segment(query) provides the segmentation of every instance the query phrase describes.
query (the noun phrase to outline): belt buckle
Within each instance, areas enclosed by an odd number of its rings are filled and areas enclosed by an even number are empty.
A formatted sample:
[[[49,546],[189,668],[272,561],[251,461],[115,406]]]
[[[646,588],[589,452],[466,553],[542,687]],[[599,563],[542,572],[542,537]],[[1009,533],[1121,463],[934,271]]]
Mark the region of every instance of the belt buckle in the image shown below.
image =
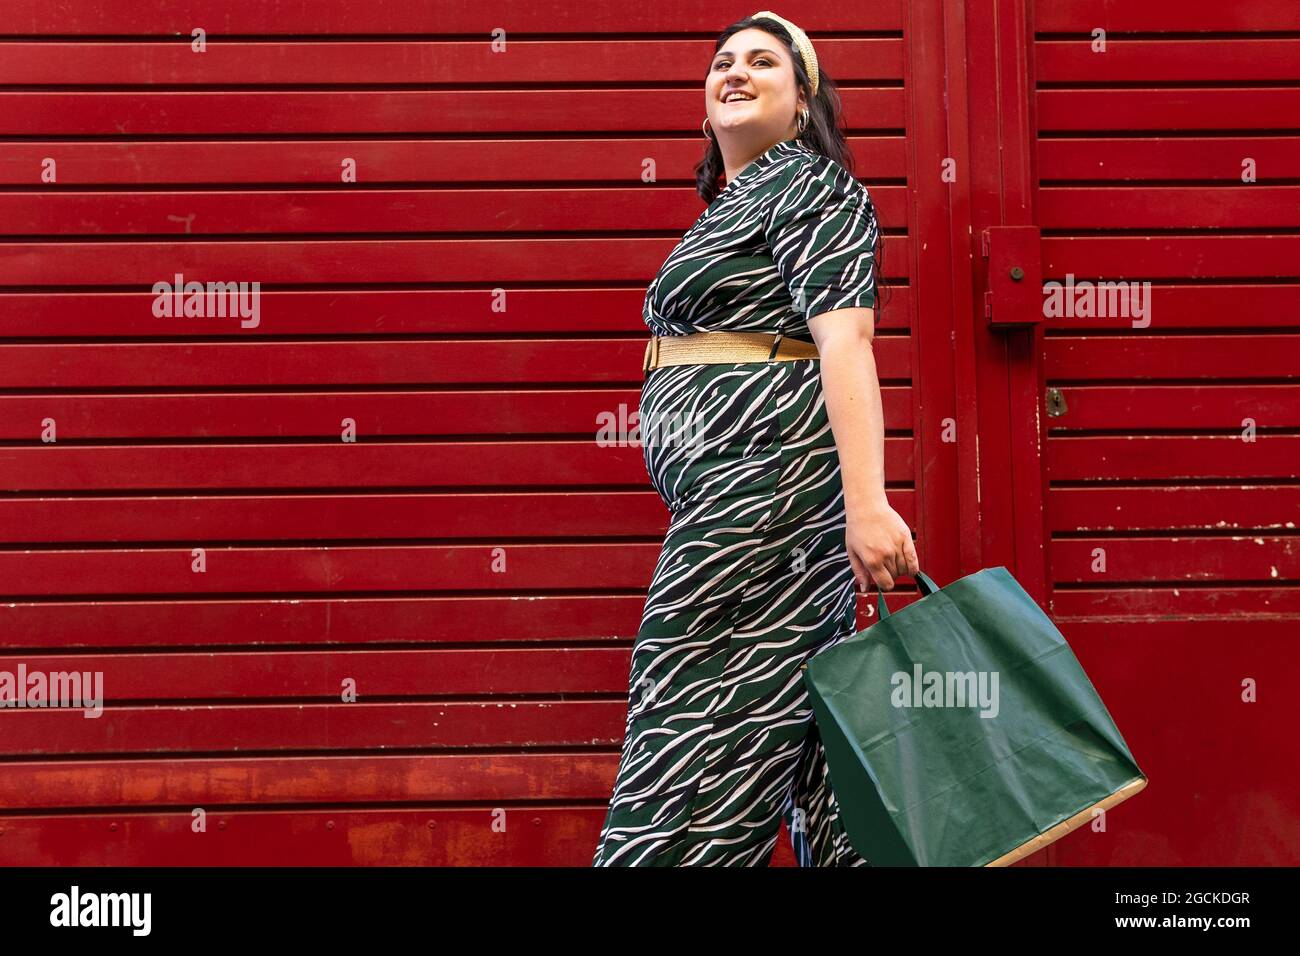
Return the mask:
[[[658,336],[654,335],[648,340],[643,358],[643,375],[649,372],[652,362],[657,361],[658,355]]]

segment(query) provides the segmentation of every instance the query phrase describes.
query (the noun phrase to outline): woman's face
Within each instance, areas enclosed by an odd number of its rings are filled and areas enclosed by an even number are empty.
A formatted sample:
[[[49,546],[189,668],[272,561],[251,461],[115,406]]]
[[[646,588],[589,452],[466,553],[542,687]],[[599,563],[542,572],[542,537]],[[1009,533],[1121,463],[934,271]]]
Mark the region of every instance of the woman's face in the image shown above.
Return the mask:
[[[724,42],[713,58],[706,83],[706,110],[710,127],[720,143],[748,147],[790,139],[797,132],[796,113],[806,105],[795,77],[791,54],[780,40],[759,28],[748,28],[734,34]]]

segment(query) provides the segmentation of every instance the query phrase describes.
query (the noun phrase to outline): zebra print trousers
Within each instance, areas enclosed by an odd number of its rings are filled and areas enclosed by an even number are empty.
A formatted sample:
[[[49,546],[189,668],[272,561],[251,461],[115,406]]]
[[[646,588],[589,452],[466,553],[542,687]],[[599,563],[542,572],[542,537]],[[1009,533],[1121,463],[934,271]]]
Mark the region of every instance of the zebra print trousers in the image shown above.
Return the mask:
[[[800,667],[818,651],[854,633],[856,596],[844,538],[844,501],[837,454],[822,395],[818,360],[674,366],[651,370],[643,387],[640,419],[641,441],[651,482],[673,513],[647,596],[630,668],[628,716],[615,785],[593,860],[593,866],[768,866],[784,818],[800,866],[866,866],[843,831]]]

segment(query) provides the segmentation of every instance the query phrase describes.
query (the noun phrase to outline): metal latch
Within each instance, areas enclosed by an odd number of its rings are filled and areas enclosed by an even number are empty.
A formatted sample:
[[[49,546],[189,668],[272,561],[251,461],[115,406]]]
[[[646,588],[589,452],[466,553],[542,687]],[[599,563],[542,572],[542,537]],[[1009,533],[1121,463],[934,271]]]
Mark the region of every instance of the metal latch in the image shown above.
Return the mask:
[[[1041,237],[1038,225],[986,227],[981,232],[982,254],[987,261],[987,283],[985,295],[985,316],[991,328],[1029,328],[1044,321],[1044,301],[1041,272]]]

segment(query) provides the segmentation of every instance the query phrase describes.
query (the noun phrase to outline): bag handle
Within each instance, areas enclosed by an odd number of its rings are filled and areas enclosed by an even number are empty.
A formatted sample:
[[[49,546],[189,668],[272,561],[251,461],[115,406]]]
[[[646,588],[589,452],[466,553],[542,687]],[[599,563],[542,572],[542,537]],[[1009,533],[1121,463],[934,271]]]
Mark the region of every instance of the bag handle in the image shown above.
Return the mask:
[[[914,577],[917,583],[918,589],[925,597],[940,589],[931,578],[919,569]],[[879,617],[882,621],[890,615],[884,596],[884,591],[877,585]]]

